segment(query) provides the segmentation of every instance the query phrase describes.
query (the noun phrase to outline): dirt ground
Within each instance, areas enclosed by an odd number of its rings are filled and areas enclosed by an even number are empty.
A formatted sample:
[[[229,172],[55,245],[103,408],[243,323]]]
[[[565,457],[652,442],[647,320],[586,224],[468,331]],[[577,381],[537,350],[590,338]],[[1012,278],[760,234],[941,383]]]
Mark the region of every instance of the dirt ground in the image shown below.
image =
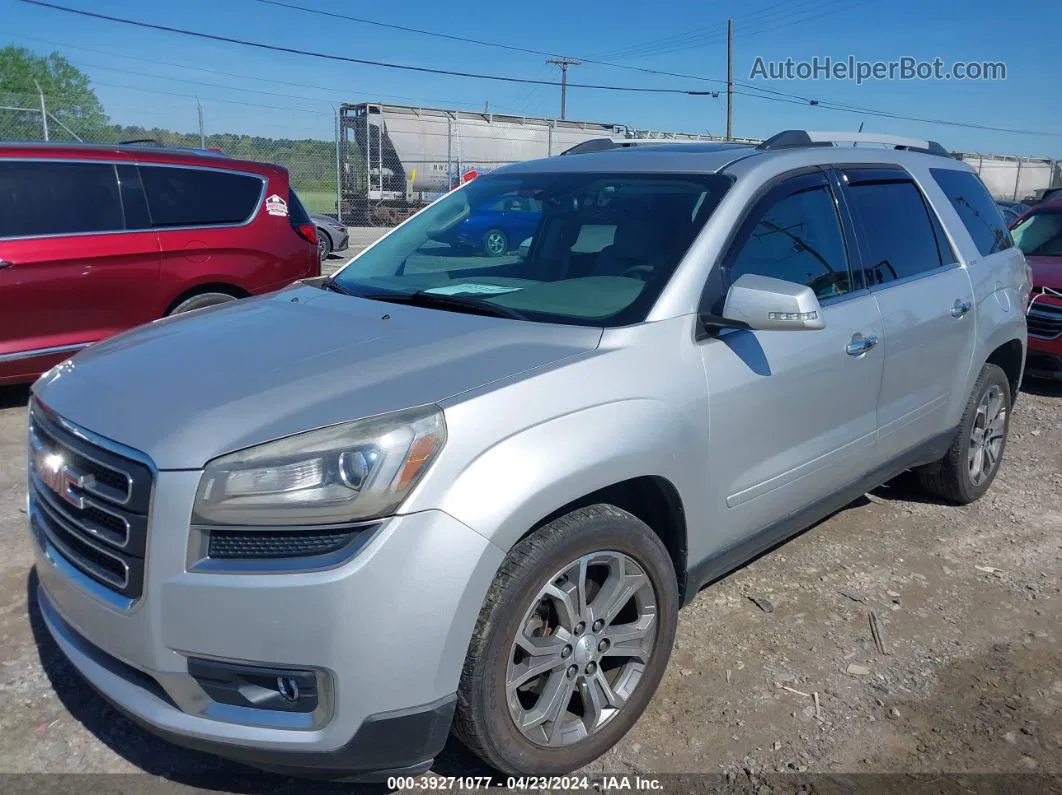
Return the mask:
[[[789,543],[706,589],[680,616],[678,638],[667,676],[645,715],[622,742],[585,772],[592,775],[711,773],[719,786],[753,792],[826,791],[831,780],[837,792],[884,791],[900,777],[868,774],[922,773],[930,783],[945,781],[939,774],[1007,774],[1001,778],[971,776],[968,791],[1058,791],[1062,784],[1062,388],[1033,384],[1018,399],[1001,473],[985,499],[964,509],[925,500],[902,481],[880,488]],[[45,791],[63,777],[9,777],[10,773],[146,773],[151,776],[106,777],[108,791],[128,780],[127,792],[204,789],[249,792],[311,792],[313,785],[251,774],[240,766],[175,748],[146,734],[113,712],[71,671],[45,633],[26,596],[32,583],[30,541],[25,531],[25,389],[0,391],[0,702],[0,790]],[[456,745],[436,763],[435,772],[443,776],[487,773]],[[882,649],[873,640],[871,614],[876,618]]]

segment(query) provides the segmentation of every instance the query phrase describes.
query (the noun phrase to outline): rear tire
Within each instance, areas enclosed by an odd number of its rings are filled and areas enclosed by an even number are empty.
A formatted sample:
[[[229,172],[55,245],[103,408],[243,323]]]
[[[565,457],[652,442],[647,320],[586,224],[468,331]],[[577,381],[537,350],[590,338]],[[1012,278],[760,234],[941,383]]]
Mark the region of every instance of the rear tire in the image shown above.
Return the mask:
[[[956,435],[948,452],[936,467],[918,473],[923,490],[939,498],[958,504],[968,504],[980,498],[990,486],[998,472],[1005,447],[1008,432],[1012,399],[1010,383],[1005,372],[995,364],[986,364],[982,369],[968,402]]]
[[[490,229],[483,237],[483,249],[486,254],[491,257],[501,257],[508,253],[509,247],[509,242],[506,234],[501,229]]]
[[[499,570],[484,603],[469,648],[459,686],[453,733],[471,750],[496,769],[511,774],[563,774],[582,767],[608,750],[625,735],[646,708],[666,669],[675,636],[679,599],[673,562],[659,537],[643,522],[612,505],[599,504],[578,509],[533,532],[511,550]]]
[[[229,293],[217,291],[212,291],[194,295],[180,301],[167,313],[167,317],[222,304],[238,300],[236,296]]]

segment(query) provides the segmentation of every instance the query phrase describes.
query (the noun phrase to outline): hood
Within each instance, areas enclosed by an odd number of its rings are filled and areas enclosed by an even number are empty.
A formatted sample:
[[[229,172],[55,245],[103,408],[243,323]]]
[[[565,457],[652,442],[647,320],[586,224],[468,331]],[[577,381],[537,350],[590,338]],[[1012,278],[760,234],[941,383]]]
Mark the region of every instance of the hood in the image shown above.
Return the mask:
[[[1050,256],[1032,256],[1026,255],[1026,261],[1033,270],[1033,282],[1036,287],[1047,287],[1058,290],[1062,290],[1062,257]]]
[[[513,375],[595,349],[601,337],[601,329],[533,323],[370,301],[297,285],[282,291],[151,323],[89,348],[46,374],[34,387],[35,397],[77,425],[148,454],[160,469],[197,469],[218,455],[327,425],[439,401]]]
[[[340,222],[335,218],[330,216],[320,214],[310,213],[309,218],[315,222],[320,223],[334,227],[344,227],[345,225]]]

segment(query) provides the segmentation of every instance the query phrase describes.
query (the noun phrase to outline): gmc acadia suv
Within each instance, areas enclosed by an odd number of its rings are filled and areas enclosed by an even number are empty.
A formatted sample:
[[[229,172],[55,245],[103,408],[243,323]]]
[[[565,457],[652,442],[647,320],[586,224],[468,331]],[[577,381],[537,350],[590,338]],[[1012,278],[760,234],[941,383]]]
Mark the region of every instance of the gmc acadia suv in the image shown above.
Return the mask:
[[[375,778],[426,771],[451,730],[491,765],[510,774],[550,774],[578,769],[619,741],[645,709],[668,663],[679,609],[711,581],[903,471],[914,468],[930,494],[960,505],[981,497],[997,475],[1025,359],[1030,273],[977,174],[934,143],[879,136],[788,131],[756,147],[699,143],[646,144],[511,165],[462,185],[395,229],[329,279],[314,278],[276,293],[153,323],[91,347],[38,380],[31,399],[29,509],[43,617],[60,647],[87,680],[133,720],[176,743],[273,769],[331,777]],[[446,231],[509,196],[533,201],[542,213],[523,253],[475,251],[446,241]],[[838,149],[831,140],[879,144]]]

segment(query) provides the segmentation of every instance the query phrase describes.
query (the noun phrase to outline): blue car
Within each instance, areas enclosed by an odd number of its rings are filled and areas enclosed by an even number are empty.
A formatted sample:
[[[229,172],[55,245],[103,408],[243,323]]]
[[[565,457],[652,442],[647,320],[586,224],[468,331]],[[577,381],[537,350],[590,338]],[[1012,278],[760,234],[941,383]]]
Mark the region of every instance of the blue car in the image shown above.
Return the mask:
[[[511,194],[476,208],[467,218],[439,235],[434,239],[459,247],[478,250],[491,257],[500,257],[517,248],[526,239],[533,236],[538,226],[542,211],[541,201],[530,197]]]

